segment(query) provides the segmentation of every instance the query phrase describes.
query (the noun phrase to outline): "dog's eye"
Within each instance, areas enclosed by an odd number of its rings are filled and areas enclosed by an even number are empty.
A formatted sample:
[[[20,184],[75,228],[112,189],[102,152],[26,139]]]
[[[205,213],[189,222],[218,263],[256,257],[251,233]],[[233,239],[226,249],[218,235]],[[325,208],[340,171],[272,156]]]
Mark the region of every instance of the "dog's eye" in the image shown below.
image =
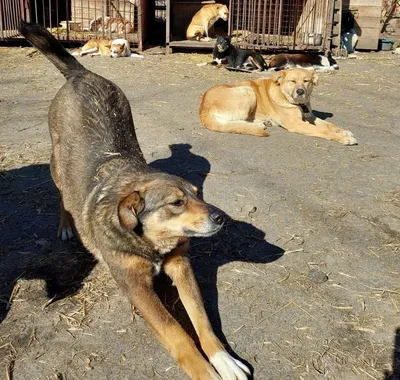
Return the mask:
[[[291,83],[296,83],[296,80],[290,80]]]
[[[173,207],[178,207],[183,206],[185,202],[183,201],[185,200],[180,199],[175,201],[170,203],[170,205],[175,206]]]
[[[302,82],[306,83],[311,82],[309,80],[305,80]]]

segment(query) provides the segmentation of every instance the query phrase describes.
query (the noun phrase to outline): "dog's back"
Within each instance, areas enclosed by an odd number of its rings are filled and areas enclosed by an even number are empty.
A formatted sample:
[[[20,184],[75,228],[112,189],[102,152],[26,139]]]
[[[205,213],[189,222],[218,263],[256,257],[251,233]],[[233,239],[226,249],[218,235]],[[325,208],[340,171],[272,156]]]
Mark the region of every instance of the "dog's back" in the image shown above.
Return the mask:
[[[327,55],[314,53],[303,54],[301,53],[295,54],[291,54],[281,53],[274,56],[271,61],[268,68],[275,71],[287,69],[292,68],[302,68],[327,69],[331,68],[334,69],[338,69],[338,66],[336,62],[333,58],[330,52],[328,52]]]
[[[62,73],[66,77],[67,81],[58,92],[51,104],[49,112],[49,126],[53,147],[53,162],[59,163],[64,167],[58,168],[56,163],[52,168],[52,175],[55,182],[63,183],[67,181],[69,192],[75,199],[72,207],[83,205],[84,199],[94,186],[94,179],[100,166],[115,156],[131,161],[131,166],[141,168],[145,166],[145,162],[136,138],[131,111],[129,103],[121,89],[110,81],[86,69],[62,47],[60,43],[46,30],[38,25],[33,25],[21,23],[20,31],[32,45],[42,52]],[[68,194],[63,194],[64,200],[68,204]]]

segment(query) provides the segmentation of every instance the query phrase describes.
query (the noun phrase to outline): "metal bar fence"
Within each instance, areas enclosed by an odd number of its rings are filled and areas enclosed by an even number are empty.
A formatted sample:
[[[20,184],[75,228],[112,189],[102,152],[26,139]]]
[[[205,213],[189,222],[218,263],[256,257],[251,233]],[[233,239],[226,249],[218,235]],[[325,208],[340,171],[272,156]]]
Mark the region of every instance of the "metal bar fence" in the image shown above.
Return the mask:
[[[141,47],[141,0],[0,0],[0,40],[19,38],[17,27],[20,19],[27,21],[41,24],[60,40],[71,41],[84,41],[95,38],[107,38],[111,39],[126,38],[132,45]]]
[[[333,0],[230,0],[230,9],[229,32],[232,37],[232,42],[239,47],[257,49],[288,50],[320,50],[330,43],[330,30],[325,26],[330,24],[331,13],[330,6]]]

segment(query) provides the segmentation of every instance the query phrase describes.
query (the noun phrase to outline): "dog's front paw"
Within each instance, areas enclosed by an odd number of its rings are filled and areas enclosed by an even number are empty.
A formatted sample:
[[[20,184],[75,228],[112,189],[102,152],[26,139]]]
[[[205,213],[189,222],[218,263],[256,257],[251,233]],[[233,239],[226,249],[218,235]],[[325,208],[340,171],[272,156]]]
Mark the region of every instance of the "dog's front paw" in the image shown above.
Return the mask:
[[[197,63],[197,66],[202,67],[202,66],[206,66],[207,65],[206,61],[205,63]]]
[[[225,351],[219,351],[210,358],[210,361],[219,374],[222,380],[247,380],[251,373],[247,366],[238,360],[235,359],[231,356]]]
[[[358,143],[354,136],[352,132],[347,130],[341,130],[340,134],[342,135],[342,140],[341,142],[345,145],[357,145]]]

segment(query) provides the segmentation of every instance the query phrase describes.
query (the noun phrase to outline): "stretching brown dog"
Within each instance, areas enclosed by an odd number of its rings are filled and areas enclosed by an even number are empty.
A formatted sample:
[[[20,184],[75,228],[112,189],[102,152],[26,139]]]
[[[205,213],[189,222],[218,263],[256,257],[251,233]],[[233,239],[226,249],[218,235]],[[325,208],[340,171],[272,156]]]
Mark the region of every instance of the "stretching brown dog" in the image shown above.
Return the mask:
[[[211,236],[220,230],[224,222],[223,212],[199,199],[194,186],[181,178],[154,171],[147,166],[137,141],[129,102],[121,90],[113,83],[87,70],[59,44],[57,40],[41,26],[22,23],[19,31],[58,68],[67,80],[51,103],[49,114],[49,125],[52,141],[51,174],[61,196],[61,216],[59,233],[64,240],[76,233],[86,248],[100,259],[104,260],[118,284],[164,345],[192,379],[211,380],[245,380],[249,371],[245,365],[230,356],[212,331],[187,254],[189,238],[196,236]],[[167,311],[153,289],[153,278],[162,270],[172,279],[196,331],[203,351],[212,365],[200,353],[192,340],[178,323]]]
[[[274,74],[272,78],[249,81],[232,84],[218,85],[210,89],[202,96],[200,108],[200,119],[204,126],[213,131],[253,135],[266,137],[268,134],[265,129],[272,125],[278,125],[288,130],[288,131],[335,141],[347,145],[354,145],[358,143],[351,132],[340,128],[313,115],[310,103],[310,97],[314,86],[318,85],[318,78],[315,72],[304,69],[291,69],[284,71],[280,71]]]

